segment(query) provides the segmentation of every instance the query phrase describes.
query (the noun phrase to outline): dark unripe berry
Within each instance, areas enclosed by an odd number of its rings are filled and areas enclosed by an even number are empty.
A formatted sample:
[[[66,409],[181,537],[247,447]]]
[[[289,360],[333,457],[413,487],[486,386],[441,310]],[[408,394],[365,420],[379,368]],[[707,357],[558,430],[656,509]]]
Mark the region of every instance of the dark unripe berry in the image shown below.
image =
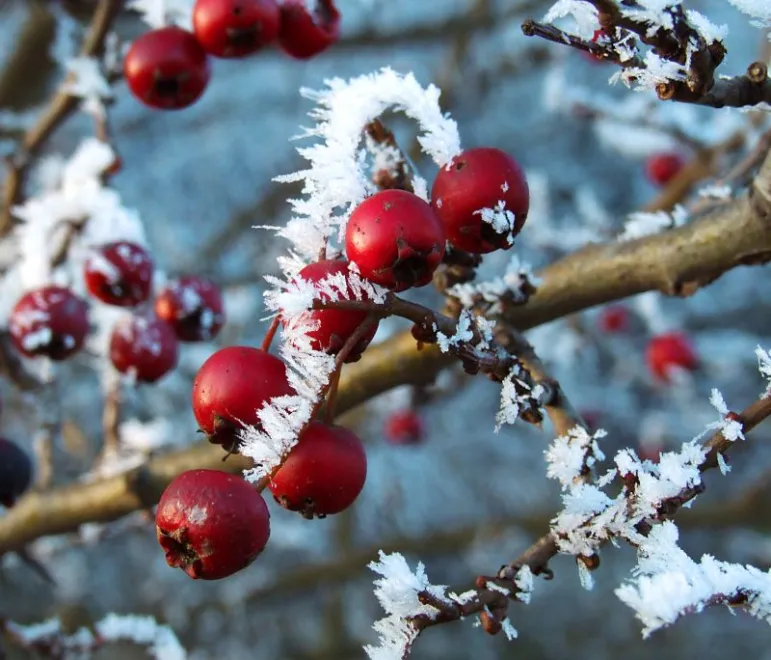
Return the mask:
[[[15,502],[31,485],[33,472],[32,465],[29,455],[16,444],[4,438],[0,438],[0,504],[6,507],[11,507]]]
[[[476,148],[464,152],[457,156],[437,174],[431,193],[432,207],[444,225],[448,240],[455,248],[477,254],[487,253],[500,249],[509,249],[525,223],[529,209],[529,188],[524,174],[519,164],[510,156],[497,148]],[[492,224],[484,217],[491,212],[482,209],[496,210],[502,201],[504,206],[495,215],[495,220]]]
[[[176,367],[179,353],[178,341],[172,328],[165,322],[155,317],[137,314],[129,316],[118,321],[113,329],[110,340],[109,353],[111,362],[119,373],[131,375],[137,382],[154,383]]]
[[[125,241],[120,241],[101,246],[92,253],[85,262],[85,280],[89,293],[106,304],[122,307],[132,307],[146,301],[149,297],[152,285],[153,262],[146,250],[137,244]]]
[[[199,276],[183,276],[166,287],[157,295],[155,303],[155,314],[171,325],[180,340],[186,342],[208,341],[215,338],[225,323],[224,303],[220,289],[213,283]]]
[[[156,516],[156,530],[158,541],[166,553],[166,560],[169,566],[181,568],[191,578],[209,580],[222,579],[243,569],[253,562],[266,546],[270,535],[270,516],[266,503],[260,494],[240,477],[215,470],[198,469],[182,473],[169,484],[159,501]]]
[[[424,426],[420,417],[416,411],[409,409],[395,412],[388,416],[384,425],[384,434],[390,443],[400,445],[407,445],[420,443],[424,436]]]
[[[441,222],[430,206],[418,196],[404,190],[387,190],[377,193],[365,200],[354,209],[348,222],[346,234],[346,252],[350,260],[355,263],[363,277],[383,286],[399,292],[412,287],[420,287],[430,283],[434,272],[443,259],[445,248],[445,233]]]
[[[318,328],[307,333],[313,350],[337,354],[349,338],[367,318],[367,311],[329,309],[309,311],[303,318],[318,324]],[[298,277],[309,282],[315,283],[333,275],[340,274],[348,276],[348,262],[344,260],[324,260],[307,265],[300,272]],[[378,326],[376,321],[367,333],[353,348],[345,361],[349,363],[359,360],[363,352],[375,336]],[[319,298],[325,301],[331,299],[327,293],[320,293]],[[355,298],[349,287],[347,296],[349,300]]]
[[[232,346],[221,349],[209,357],[200,368],[194,380],[192,391],[192,404],[196,422],[212,443],[221,445],[229,452],[238,451],[238,432],[246,425],[260,427],[258,413],[272,398],[296,394],[288,382],[286,366],[280,359],[260,349],[242,346]]]
[[[169,110],[187,108],[200,98],[208,84],[210,77],[210,68],[207,54],[192,33],[175,26],[168,26],[145,33],[134,41],[124,59],[124,74],[129,88],[136,98],[149,107]]]
[[[680,153],[662,153],[651,156],[646,163],[646,173],[650,181],[654,184],[660,186],[664,186],[678,174],[682,170],[686,163],[685,159]]]
[[[321,517],[341,512],[353,503],[363,488],[367,472],[367,460],[362,442],[354,433],[347,429],[314,421],[309,424],[300,436],[298,442],[268,485],[277,502],[286,509],[299,512],[306,518]]]
[[[281,26],[278,39],[281,47],[287,54],[298,59],[309,59],[323,52],[339,39],[341,16],[335,5],[334,0],[319,0],[314,11],[309,11],[302,0],[285,0],[280,9],[281,13]]]
[[[655,336],[649,341],[646,352],[646,359],[649,369],[655,378],[664,382],[670,382],[672,368],[679,368],[684,370],[693,371],[699,367],[699,359],[691,343],[685,334],[678,332],[671,332]]]
[[[10,335],[16,348],[27,357],[45,356],[56,361],[63,361],[81,349],[90,329],[89,325],[87,304],[68,289],[52,285],[31,291],[23,295],[15,305],[10,315],[9,326]]]
[[[194,33],[198,41],[209,54],[222,58],[233,58],[244,57],[257,51],[274,41],[278,36],[280,25],[280,13],[276,0],[197,0],[193,10],[193,21]]]

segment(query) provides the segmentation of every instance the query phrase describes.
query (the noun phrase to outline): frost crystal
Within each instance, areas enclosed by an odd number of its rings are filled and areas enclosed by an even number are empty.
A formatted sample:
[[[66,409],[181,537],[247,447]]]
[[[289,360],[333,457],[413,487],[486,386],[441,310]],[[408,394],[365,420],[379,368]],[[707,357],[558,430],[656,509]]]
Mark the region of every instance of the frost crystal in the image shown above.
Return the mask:
[[[139,12],[142,20],[152,28],[161,28],[168,25],[177,25],[188,30],[192,30],[192,11],[195,0],[128,0],[127,9]]]
[[[762,347],[758,346],[755,351],[756,356],[758,360],[758,367],[761,374],[764,378],[768,380],[768,385],[765,391],[761,396],[761,398],[766,398],[771,397],[771,352],[763,349]]]
[[[563,489],[568,489],[580,479],[587,469],[591,469],[598,461],[602,461],[605,457],[596,441],[607,436],[607,432],[602,429],[597,430],[594,434],[590,434],[582,427],[577,425],[569,430],[567,435],[556,438],[548,449],[544,452],[548,463],[547,476],[560,482]]]
[[[184,660],[188,656],[173,631],[169,626],[158,624],[152,617],[146,616],[110,614],[95,625],[96,631],[104,641],[113,641],[126,640],[141,645],[148,646],[148,651],[158,660]]]
[[[627,241],[658,233],[663,230],[669,229],[683,225],[689,216],[688,211],[681,205],[677,205],[671,213],[665,211],[651,212],[637,212],[629,214],[629,220],[625,223],[623,233],[619,235],[618,241]]]
[[[525,288],[529,285],[535,286],[541,281],[532,272],[531,266],[522,262],[515,254],[508,264],[504,275],[489,281],[459,283],[448,289],[447,293],[458,299],[463,306],[469,308],[483,302],[492,305],[489,309],[490,313],[495,314],[501,311],[504,300],[515,304],[524,302],[526,298]]]

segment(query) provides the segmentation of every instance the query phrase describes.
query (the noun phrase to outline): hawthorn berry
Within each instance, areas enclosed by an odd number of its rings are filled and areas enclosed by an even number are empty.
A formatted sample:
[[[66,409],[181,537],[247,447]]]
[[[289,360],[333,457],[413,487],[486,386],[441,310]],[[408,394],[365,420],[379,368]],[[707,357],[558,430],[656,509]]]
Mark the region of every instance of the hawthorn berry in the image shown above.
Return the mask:
[[[691,343],[685,334],[678,332],[670,332],[658,335],[650,339],[646,352],[646,359],[649,369],[655,378],[664,382],[670,382],[672,368],[678,368],[693,371],[699,367],[698,357]]]
[[[306,6],[304,0],[285,0],[280,9],[281,15],[281,24],[278,40],[281,47],[287,54],[297,59],[309,59],[321,53],[339,40],[341,16],[333,0],[317,0],[315,8],[311,11]]]
[[[28,357],[45,356],[56,361],[64,360],[80,350],[90,329],[87,304],[67,288],[51,285],[31,291],[23,295],[16,304],[10,314],[9,329],[13,343],[22,354]]]
[[[15,443],[4,438],[0,438],[0,504],[8,508],[14,505],[15,501],[31,486],[33,470],[29,455]]]
[[[392,189],[379,192],[366,199],[354,209],[347,224],[346,239],[346,252],[350,261],[355,263],[363,277],[383,286],[399,292],[412,287],[421,287],[430,283],[434,272],[444,257],[446,243],[444,227],[430,205],[414,194],[403,190]]]
[[[313,350],[322,351],[332,354],[337,354],[351,335],[355,332],[368,316],[366,311],[329,309],[308,311],[302,318],[318,323],[318,328],[307,333]],[[312,283],[316,283],[330,276],[341,274],[347,277],[349,263],[345,260],[324,260],[310,264],[302,269],[299,274],[299,278]],[[379,322],[374,322],[370,329],[352,349],[345,361],[349,363],[357,361],[376,334]],[[319,296],[320,300],[330,300],[329,294],[321,292]],[[351,300],[356,298],[349,286],[347,295]]]
[[[686,164],[686,160],[681,154],[672,152],[673,153],[662,153],[651,156],[646,163],[646,173],[650,181],[656,185],[660,186],[664,186],[678,174]]]
[[[387,439],[393,444],[402,445],[417,444],[424,438],[424,426],[421,418],[416,411],[409,409],[393,412],[386,420],[384,426],[384,433]]]
[[[216,470],[198,469],[183,472],[169,484],[160,499],[156,515],[156,534],[169,566],[181,568],[192,579],[217,580],[233,574],[249,566],[264,549],[270,537],[270,514],[262,495],[240,477]]]
[[[195,36],[203,48],[211,55],[222,58],[238,58],[252,54],[274,41],[278,35],[280,27],[280,12],[276,0],[197,0],[193,10],[193,27]]]
[[[150,294],[154,267],[152,259],[144,248],[132,242],[120,241],[101,246],[88,257],[85,263],[85,281],[89,293],[106,304],[122,307],[132,307],[146,301]]]
[[[598,325],[601,331],[608,334],[624,332],[628,328],[629,322],[629,313],[626,307],[619,305],[613,305],[603,309],[600,314],[598,320]]]
[[[364,486],[367,472],[367,460],[362,441],[350,430],[313,421],[304,430],[283,464],[272,478],[269,487],[276,501],[289,511],[299,511],[305,518],[322,517],[343,511],[355,501]]]
[[[170,110],[188,107],[201,97],[210,80],[210,67],[207,54],[192,33],[176,26],[168,26],[146,32],[134,41],[124,59],[123,69],[128,86],[134,96],[148,106],[153,108]]]
[[[195,418],[200,428],[212,443],[219,444],[228,452],[238,451],[238,432],[245,425],[260,427],[258,413],[272,398],[296,394],[288,381],[286,366],[280,359],[260,349],[243,346],[230,346],[217,351],[204,362],[194,380],[192,391],[192,405]]]
[[[184,276],[165,287],[155,299],[155,314],[171,325],[180,341],[193,342],[211,340],[218,334],[225,322],[224,303],[220,289],[213,282],[198,276]]]
[[[433,185],[431,195],[431,205],[444,225],[448,240],[455,248],[476,254],[488,253],[498,249],[509,249],[513,244],[513,240],[525,224],[529,208],[529,189],[524,173],[519,165],[511,156],[496,148],[481,147],[462,152],[438,173]]]
[[[154,383],[176,367],[178,360],[178,340],[171,326],[162,320],[150,315],[134,314],[119,320],[114,327],[110,338],[109,351],[110,360],[119,373],[131,375],[136,381],[144,383]]]

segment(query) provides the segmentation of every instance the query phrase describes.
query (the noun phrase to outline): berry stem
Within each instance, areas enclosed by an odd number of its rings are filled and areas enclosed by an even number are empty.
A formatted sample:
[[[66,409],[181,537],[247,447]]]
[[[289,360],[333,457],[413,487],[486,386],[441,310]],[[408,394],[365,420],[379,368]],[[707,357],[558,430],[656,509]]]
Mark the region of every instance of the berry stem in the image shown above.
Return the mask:
[[[326,403],[324,407],[322,419],[327,424],[332,424],[334,416],[337,393],[342,369],[340,368],[336,368],[330,379],[328,394],[326,399]]]
[[[273,319],[268,329],[264,339],[262,343],[261,348],[263,351],[268,352],[270,348],[280,323],[281,319],[280,315],[276,315]]]

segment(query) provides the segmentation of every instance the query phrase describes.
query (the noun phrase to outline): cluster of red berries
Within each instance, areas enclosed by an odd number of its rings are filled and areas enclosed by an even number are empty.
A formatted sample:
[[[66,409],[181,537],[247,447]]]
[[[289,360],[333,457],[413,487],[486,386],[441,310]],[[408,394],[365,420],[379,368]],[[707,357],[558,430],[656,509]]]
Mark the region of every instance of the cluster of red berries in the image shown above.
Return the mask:
[[[152,293],[154,265],[151,257],[142,246],[128,241],[118,241],[103,245],[93,251],[84,264],[84,277],[87,289],[91,296],[105,304],[123,308],[133,308],[134,312],[119,321],[112,330],[109,351],[111,361],[118,372],[133,375],[138,382],[153,383],[177,366],[179,341],[190,342],[208,340],[216,336],[225,320],[222,296],[218,288],[208,280],[195,276],[183,277],[169,284],[155,296],[152,310],[145,309]],[[56,361],[65,360],[81,349],[90,330],[88,303],[68,288],[49,285],[28,292],[21,297],[12,310],[9,321],[10,334],[16,348],[27,357],[45,356]]]
[[[333,0],[318,0],[314,10],[309,10],[303,0],[249,0],[197,0],[193,9],[193,32],[174,26],[169,26],[149,31],[134,41],[124,60],[124,74],[130,90],[141,101],[150,107],[162,109],[181,109],[189,106],[200,98],[208,85],[211,76],[209,56],[228,59],[247,57],[275,42],[289,55],[298,59],[308,59],[321,53],[339,39],[341,16]]]

